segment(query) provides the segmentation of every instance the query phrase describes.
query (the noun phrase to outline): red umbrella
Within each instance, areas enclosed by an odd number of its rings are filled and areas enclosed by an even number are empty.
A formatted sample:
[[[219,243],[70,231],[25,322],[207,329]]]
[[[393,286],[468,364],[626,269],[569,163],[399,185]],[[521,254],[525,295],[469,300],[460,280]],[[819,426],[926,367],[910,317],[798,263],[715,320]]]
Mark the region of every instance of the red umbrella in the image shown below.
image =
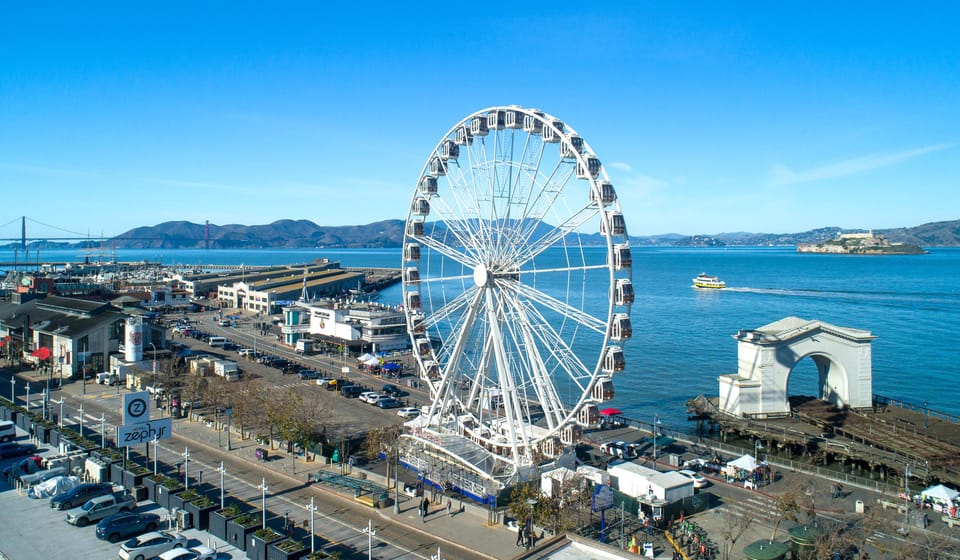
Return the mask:
[[[47,359],[51,356],[51,352],[49,348],[43,347],[39,347],[30,354],[35,357],[41,360]]]
[[[600,411],[600,415],[611,416],[621,415],[623,414],[621,410],[614,408],[607,408]]]

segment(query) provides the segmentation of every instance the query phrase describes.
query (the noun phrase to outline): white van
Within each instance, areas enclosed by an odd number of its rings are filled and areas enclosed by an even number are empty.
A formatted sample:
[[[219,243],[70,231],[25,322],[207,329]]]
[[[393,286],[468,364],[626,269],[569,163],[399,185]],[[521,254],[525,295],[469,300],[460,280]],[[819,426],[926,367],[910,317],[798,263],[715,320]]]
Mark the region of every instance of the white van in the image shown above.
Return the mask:
[[[213,347],[223,347],[226,343],[226,338],[221,336],[211,336],[208,341],[208,344]]]
[[[13,441],[16,437],[16,428],[14,422],[10,421],[0,421],[0,442],[6,442]]]

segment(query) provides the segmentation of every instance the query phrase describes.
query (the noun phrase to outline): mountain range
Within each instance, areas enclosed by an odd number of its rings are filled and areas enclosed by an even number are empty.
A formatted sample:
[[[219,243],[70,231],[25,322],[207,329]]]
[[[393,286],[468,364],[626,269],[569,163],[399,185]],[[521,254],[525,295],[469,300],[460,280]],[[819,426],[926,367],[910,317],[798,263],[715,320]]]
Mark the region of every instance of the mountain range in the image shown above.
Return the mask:
[[[208,235],[206,225],[183,221],[166,222],[153,226],[138,227],[102,242],[114,248],[199,248],[222,249],[275,248],[380,248],[401,247],[405,223],[401,220],[389,220],[354,226],[321,226],[309,220],[280,220],[269,224],[250,226],[235,224],[221,226],[210,224]],[[798,233],[777,234],[740,232],[695,235],[669,234],[650,236],[630,236],[631,244],[642,246],[788,246],[803,243],[817,243],[835,238],[840,233],[854,233],[867,231],[845,229],[838,227],[825,227]],[[885,236],[891,243],[908,243],[924,247],[943,246],[960,246],[960,220],[924,224],[914,227],[877,230],[872,232]],[[83,248],[100,242],[71,243],[36,241],[29,246],[45,248]],[[598,233],[580,237],[585,245],[599,245],[604,242]],[[19,243],[11,243],[6,247],[16,247]]]

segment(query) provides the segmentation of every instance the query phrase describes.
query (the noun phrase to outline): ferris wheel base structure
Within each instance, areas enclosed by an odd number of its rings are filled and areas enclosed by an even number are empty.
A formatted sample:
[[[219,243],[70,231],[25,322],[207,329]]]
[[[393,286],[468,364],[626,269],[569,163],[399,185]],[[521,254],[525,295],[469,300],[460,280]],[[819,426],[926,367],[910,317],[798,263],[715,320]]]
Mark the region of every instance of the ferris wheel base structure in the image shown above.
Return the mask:
[[[405,226],[402,271],[404,312],[419,376],[431,390],[431,402],[420,417],[407,423],[400,443],[402,461],[432,482],[477,497],[493,497],[505,486],[528,479],[544,464],[570,462],[583,429],[597,425],[600,405],[614,398],[613,377],[626,368],[623,346],[632,336],[630,309],[634,299],[630,245],[620,201],[598,157],[583,138],[560,119],[536,109],[502,105],[475,112],[454,125],[430,152],[413,192]]]

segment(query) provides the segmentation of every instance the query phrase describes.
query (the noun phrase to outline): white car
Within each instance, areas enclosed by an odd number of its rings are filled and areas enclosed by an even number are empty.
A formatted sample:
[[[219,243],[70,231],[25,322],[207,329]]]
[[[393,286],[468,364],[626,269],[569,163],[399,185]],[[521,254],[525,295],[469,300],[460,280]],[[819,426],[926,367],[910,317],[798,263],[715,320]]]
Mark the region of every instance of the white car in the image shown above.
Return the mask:
[[[362,393],[359,397],[359,400],[366,403],[371,404],[375,404],[382,396],[378,393],[371,391]]]
[[[166,532],[149,532],[126,541],[120,546],[119,557],[123,560],[143,560],[155,557],[174,548],[183,548],[187,546],[187,540],[183,535]]]
[[[421,413],[420,409],[413,407],[405,407],[397,410],[397,415],[402,417],[410,419],[418,417]]]
[[[184,548],[173,549],[163,553],[158,558],[161,560],[215,560],[217,557],[217,551],[211,548],[204,546],[196,546],[188,549]]]
[[[708,485],[709,483],[706,478],[699,474],[693,471],[684,469],[685,470],[678,470],[677,472],[687,478],[693,481],[694,488],[702,488]]]
[[[254,349],[250,348],[243,348],[237,351],[240,356],[253,356],[255,353]]]

